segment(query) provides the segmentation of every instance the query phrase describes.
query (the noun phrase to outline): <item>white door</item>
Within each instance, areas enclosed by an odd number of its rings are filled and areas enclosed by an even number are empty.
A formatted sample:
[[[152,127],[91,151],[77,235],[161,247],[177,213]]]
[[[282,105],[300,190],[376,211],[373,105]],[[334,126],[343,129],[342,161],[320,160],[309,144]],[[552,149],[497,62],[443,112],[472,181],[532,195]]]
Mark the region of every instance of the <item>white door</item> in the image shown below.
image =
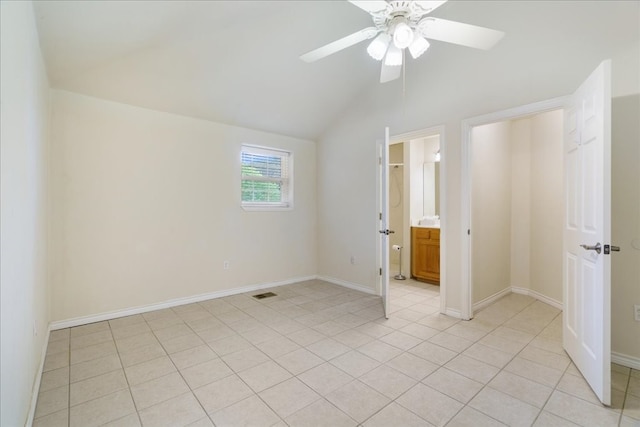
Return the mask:
[[[564,164],[565,212],[563,248],[563,343],[565,349],[604,405],[611,405],[611,374],[610,370],[611,346],[611,269],[610,249],[611,225],[611,97],[610,61],[604,61],[579,88],[565,107],[564,144]]]
[[[388,166],[389,150],[389,128],[385,127],[385,139],[379,144],[379,164],[380,186],[379,228],[380,243],[380,279],[381,293],[385,317],[389,318],[389,234],[394,232],[388,229],[389,209],[389,188],[388,184],[389,180],[389,170]]]

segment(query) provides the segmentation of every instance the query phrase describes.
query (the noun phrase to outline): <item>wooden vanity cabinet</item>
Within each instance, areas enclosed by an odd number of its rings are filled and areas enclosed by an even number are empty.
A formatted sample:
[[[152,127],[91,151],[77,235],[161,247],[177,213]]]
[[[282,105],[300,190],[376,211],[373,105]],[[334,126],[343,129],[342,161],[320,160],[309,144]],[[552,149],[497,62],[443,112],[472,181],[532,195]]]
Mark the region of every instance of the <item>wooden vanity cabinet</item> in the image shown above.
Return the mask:
[[[440,228],[435,228],[411,227],[411,276],[415,279],[439,285],[440,279]]]

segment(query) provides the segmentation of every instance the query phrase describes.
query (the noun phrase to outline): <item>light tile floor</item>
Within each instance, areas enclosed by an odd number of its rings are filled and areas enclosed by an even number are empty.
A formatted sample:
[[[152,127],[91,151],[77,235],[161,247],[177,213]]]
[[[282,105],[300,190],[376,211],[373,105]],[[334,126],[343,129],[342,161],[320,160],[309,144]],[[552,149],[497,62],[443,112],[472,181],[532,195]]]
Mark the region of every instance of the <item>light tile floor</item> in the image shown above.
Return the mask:
[[[409,280],[392,283],[392,318],[384,320],[380,298],[316,280],[272,289],[278,296],[257,301],[249,293],[51,332],[36,412],[34,426],[357,426],[594,426],[640,426],[640,372],[613,365],[613,406],[602,407],[561,347],[561,312],[527,296],[510,294],[478,313],[473,321],[463,322],[439,314],[439,288]]]

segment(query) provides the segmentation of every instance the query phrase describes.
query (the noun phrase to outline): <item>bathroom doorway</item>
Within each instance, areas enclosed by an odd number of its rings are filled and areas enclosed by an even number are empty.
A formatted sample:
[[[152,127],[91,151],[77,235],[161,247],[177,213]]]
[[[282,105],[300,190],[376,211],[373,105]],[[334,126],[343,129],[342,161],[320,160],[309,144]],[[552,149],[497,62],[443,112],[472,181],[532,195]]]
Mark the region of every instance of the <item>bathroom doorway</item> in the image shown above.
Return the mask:
[[[389,171],[389,228],[395,232],[389,236],[391,304],[391,313],[400,311],[407,308],[424,313],[445,312],[446,285],[445,254],[446,219],[444,217],[445,204],[444,191],[445,186],[444,171],[444,159],[443,128],[438,127],[391,137],[390,142],[388,165]],[[412,273],[412,227],[426,227],[428,222],[429,227],[438,229],[440,238],[437,265],[440,280],[432,280],[417,279]]]

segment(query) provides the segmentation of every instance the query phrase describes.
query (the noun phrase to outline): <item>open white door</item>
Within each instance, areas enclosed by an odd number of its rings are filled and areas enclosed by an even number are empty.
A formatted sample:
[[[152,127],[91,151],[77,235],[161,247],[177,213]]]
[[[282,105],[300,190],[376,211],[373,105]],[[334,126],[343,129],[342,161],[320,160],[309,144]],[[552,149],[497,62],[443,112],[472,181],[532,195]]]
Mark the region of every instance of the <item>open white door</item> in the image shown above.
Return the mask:
[[[388,163],[389,153],[389,128],[385,127],[385,140],[381,142],[379,148],[379,164],[380,186],[380,211],[379,215],[380,257],[380,275],[381,293],[385,317],[389,318],[389,238],[389,234],[394,232],[388,229],[389,207],[388,201],[389,199],[389,189],[388,185],[389,173]]]
[[[565,108],[564,153],[564,164],[565,212],[563,248],[563,343],[565,349],[603,404],[611,405],[611,263],[610,259],[611,211],[611,61],[604,61],[569,99],[568,104]]]

